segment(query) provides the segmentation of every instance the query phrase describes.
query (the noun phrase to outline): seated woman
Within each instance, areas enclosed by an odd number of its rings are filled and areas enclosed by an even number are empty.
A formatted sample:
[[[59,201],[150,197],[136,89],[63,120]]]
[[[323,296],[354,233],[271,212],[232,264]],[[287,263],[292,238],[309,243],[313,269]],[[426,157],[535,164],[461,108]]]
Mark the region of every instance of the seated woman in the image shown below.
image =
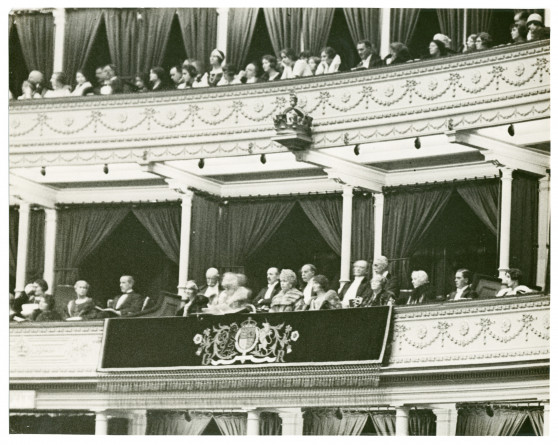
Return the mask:
[[[528,30],[526,26],[524,25],[514,23],[514,24],[510,25],[510,29],[511,39],[513,44],[523,43],[527,42]]]
[[[223,72],[222,65],[225,59],[225,55],[221,50],[215,49],[211,52],[209,61],[211,66],[211,70],[203,75],[200,81],[194,83],[193,87],[215,87],[223,77]]]
[[[294,271],[287,269],[283,269],[280,274],[279,279],[280,281],[281,291],[273,297],[269,312],[287,312],[303,310],[305,305],[304,300],[303,293],[295,288],[297,281],[297,277]]]
[[[224,290],[209,304],[207,309],[203,312],[218,313],[224,313],[235,312],[246,307],[250,301],[249,297],[250,295],[248,290],[240,284],[238,273],[226,272],[223,276],[221,284]]]
[[[535,292],[528,287],[524,285],[520,285],[519,283],[522,277],[522,272],[518,269],[512,268],[505,272],[501,283],[505,286],[497,293],[497,297],[518,295],[522,295],[528,293]]]
[[[492,48],[493,44],[493,40],[490,34],[489,34],[485,32],[482,32],[478,34],[476,41],[476,47],[477,51],[484,50]]]
[[[308,77],[314,75],[315,70],[317,67],[317,63],[313,73],[309,63],[310,55],[311,55],[310,51],[301,51],[298,59],[295,63],[293,69],[293,73],[295,78],[304,77]],[[319,65],[319,60],[318,63]]]
[[[367,307],[376,306],[395,305],[395,295],[390,291],[386,290],[388,279],[382,275],[374,274],[370,282],[370,292],[366,292],[362,297],[362,301],[355,301],[355,305],[359,307]]]
[[[45,294],[45,295],[40,297],[38,302],[39,308],[34,311],[31,315],[31,320],[36,322],[55,321],[62,321],[61,315],[54,309],[55,305],[55,301],[52,295]]]
[[[263,74],[260,79],[263,82],[279,80],[281,75],[278,70],[277,60],[275,56],[269,55],[264,55],[262,58],[262,64]]]
[[[462,53],[470,53],[476,51],[476,44],[477,34],[473,34],[469,35],[462,51]]]
[[[406,303],[406,304],[411,305],[417,304],[434,302],[436,299],[434,290],[430,284],[428,276],[426,272],[421,270],[413,271],[411,277],[411,281],[414,288]]]
[[[146,73],[137,73],[134,78],[134,84],[136,88],[135,91],[136,92],[140,93],[149,92],[149,87],[148,89],[149,81],[149,75]]]
[[[224,86],[228,85],[241,84],[240,79],[236,79],[236,72],[237,70],[235,66],[231,64],[226,64],[222,66],[223,72],[223,76],[216,86]]]
[[[198,75],[197,70],[194,65],[188,64],[184,64],[182,68],[182,74],[184,82],[179,85],[176,89],[188,89],[192,88],[195,81]]]
[[[393,65],[403,63],[405,63],[411,59],[410,51],[406,45],[400,42],[394,42],[389,45],[390,52],[384,59],[385,65]]]
[[[317,275],[313,277],[312,284],[312,288],[313,296],[306,310],[340,309],[342,307],[338,296],[336,292],[329,288],[329,280],[323,275]]]
[[[437,58],[444,57],[448,55],[447,49],[444,43],[438,40],[432,40],[429,45],[429,58],[434,59],[432,58]]]
[[[161,67],[154,67],[150,69],[149,78],[151,86],[150,91],[165,91],[170,89],[167,75],[165,70]]]
[[[78,96],[93,95],[93,87],[91,83],[87,79],[83,71],[79,69],[76,73],[76,86],[71,93],[72,96]]]
[[[321,60],[319,57],[315,56],[310,56],[308,60],[308,65],[312,74],[310,75],[316,75],[316,72]]]
[[[87,296],[90,286],[85,280],[80,280],[75,283],[74,287],[76,294],[76,299],[68,302],[67,311],[68,319],[82,320],[83,319],[92,319],[96,318],[97,314],[94,301],[89,297]]]
[[[294,68],[296,61],[296,55],[295,51],[291,48],[287,48],[282,50],[281,50],[280,54],[281,62],[283,68],[283,72],[281,76],[281,80],[288,79],[292,79],[296,77],[294,73]]]
[[[56,72],[52,74],[50,81],[53,89],[51,90],[47,90],[43,97],[48,98],[62,97],[71,95],[70,90],[71,89],[69,85],[67,85],[66,79],[66,75],[62,72]]]
[[[186,316],[197,313],[201,313],[203,309],[208,306],[208,298],[202,294],[198,294],[198,287],[194,280],[190,280],[186,282],[185,290],[185,294],[181,301],[181,305],[178,310],[176,314],[178,316]]]
[[[332,47],[324,47],[321,51],[321,61],[317,68],[315,75],[329,74],[338,72],[341,64],[341,58]]]

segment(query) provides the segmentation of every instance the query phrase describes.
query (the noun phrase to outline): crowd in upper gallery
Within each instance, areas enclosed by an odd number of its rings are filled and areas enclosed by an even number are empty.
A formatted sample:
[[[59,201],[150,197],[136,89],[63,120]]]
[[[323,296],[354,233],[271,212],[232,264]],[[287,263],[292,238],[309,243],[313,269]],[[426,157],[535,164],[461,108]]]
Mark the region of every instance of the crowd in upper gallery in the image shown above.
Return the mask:
[[[146,73],[137,73],[131,82],[118,77],[117,67],[112,64],[96,67],[95,79],[88,79],[83,69],[75,73],[75,87],[70,87],[67,73],[54,72],[50,80],[50,87],[46,84],[43,73],[34,69],[22,86],[23,94],[16,99],[50,98],[69,96],[104,95],[123,93],[141,93],[153,91],[177,90],[265,82],[330,74],[349,70],[353,71],[401,64],[415,61],[406,45],[401,42],[392,42],[389,47],[389,53],[383,60],[379,55],[377,49],[369,40],[362,40],[357,43],[357,51],[361,60],[356,66],[351,68],[345,65],[333,47],[324,47],[318,56],[304,50],[298,54],[291,48],[282,49],[279,55],[263,55],[260,60],[250,62],[242,70],[227,62],[225,54],[218,49],[212,51],[209,61],[211,69],[205,73],[199,60],[187,59],[180,65],[172,67],[168,73],[161,66],[154,66]],[[530,14],[524,11],[517,13],[510,27],[510,39],[513,44],[550,38],[550,29],[544,26],[542,16],[536,13]],[[435,34],[429,44],[427,59],[434,59],[447,57],[458,53],[451,49],[451,39],[443,34]],[[469,35],[461,53],[470,53],[493,48],[493,40],[490,34],[484,31]]]
[[[198,314],[211,314],[216,315],[240,312],[290,312],[401,305],[413,305],[478,299],[479,295],[473,287],[473,274],[470,270],[463,268],[457,270],[454,277],[455,290],[446,296],[438,295],[424,270],[414,270],[411,275],[412,291],[401,292],[398,278],[389,272],[389,261],[384,255],[374,259],[371,270],[367,260],[354,261],[352,281],[343,283],[339,289],[332,289],[328,278],[320,273],[313,264],[304,264],[299,272],[300,283],[295,270],[270,267],[267,271],[267,285],[255,294],[247,286],[247,277],[242,273],[225,272],[221,278],[218,269],[211,267],[206,272],[206,282],[199,285],[193,280],[187,281],[177,316],[194,316]],[[120,294],[107,301],[106,308],[101,308],[89,295],[90,285],[82,279],[74,283],[75,299],[69,301],[63,315],[57,311],[54,296],[47,294],[48,284],[42,278],[28,284],[23,292],[10,300],[10,321],[50,321],[99,319],[118,316],[136,316],[148,308],[151,301],[134,290],[135,279],[131,276],[125,275],[120,278]],[[520,283],[522,275],[520,269],[510,269],[505,272],[500,290],[496,293],[496,297],[522,295],[537,292]]]

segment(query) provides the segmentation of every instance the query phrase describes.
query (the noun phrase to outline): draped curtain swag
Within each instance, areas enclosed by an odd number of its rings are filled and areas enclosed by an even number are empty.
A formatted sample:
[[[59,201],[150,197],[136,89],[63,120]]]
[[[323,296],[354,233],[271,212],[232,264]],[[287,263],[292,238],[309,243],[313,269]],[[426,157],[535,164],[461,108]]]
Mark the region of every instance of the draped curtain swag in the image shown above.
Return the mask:
[[[355,46],[359,40],[369,40],[376,48],[379,52],[381,29],[380,25],[381,15],[381,9],[377,8],[343,8],[350,34]]]
[[[527,413],[532,425],[534,431],[537,436],[542,436],[544,431],[544,411],[541,409],[533,409],[535,410],[528,409]]]
[[[414,33],[419,17],[420,9],[416,8],[393,8],[390,12],[390,42],[401,42],[408,45]]]
[[[290,48],[294,49],[297,56],[300,51],[300,39],[302,30],[303,8],[263,8],[264,15],[268,30],[275,54],[279,55],[281,50],[285,48]]]
[[[455,51],[461,50],[463,46],[464,22],[465,9],[437,9],[437,14],[440,26],[441,32],[446,35],[451,39],[451,48]]]
[[[17,257],[18,235],[19,227],[19,212],[18,208],[14,207],[10,207],[9,210],[9,275],[15,277],[16,273]]]
[[[217,37],[217,12],[215,8],[177,8],[177,14],[181,30],[186,52],[188,58],[199,60],[203,67],[207,65],[212,50],[216,47]]]
[[[416,436],[428,436],[435,435],[436,417],[431,410],[420,410],[412,409],[409,414],[409,435]]]
[[[212,418],[211,413],[188,412],[188,421],[183,412],[166,412],[148,411],[146,435],[201,435]]]
[[[313,409],[305,411],[304,416],[303,435],[327,435],[331,436],[338,435],[360,435],[365,425],[368,416],[366,412],[350,411],[343,411],[341,419],[336,416],[336,409]]]
[[[138,70],[138,30],[137,9],[110,9],[104,10],[104,17],[111,60],[117,67],[118,74],[125,77],[134,75]]]
[[[28,71],[38,70],[43,73],[45,83],[49,80],[53,71],[54,45],[54,19],[52,13],[35,13],[18,15],[15,21],[15,25],[17,28],[22,51]]]
[[[335,9],[333,8],[304,8],[303,13],[303,32],[304,48],[314,54],[319,55],[321,49],[326,46],[330,32]]]
[[[379,436],[395,436],[395,413],[387,412],[370,412],[369,416],[373,424],[376,431]]]
[[[512,436],[516,435],[527,418],[529,417],[528,410],[524,409],[520,409],[493,407],[493,415],[489,416],[485,407],[467,407],[458,410],[458,415],[456,431],[456,436]]]
[[[112,232],[122,221],[131,209],[127,207],[109,207],[90,206],[62,209],[58,213],[58,220],[55,253],[56,275],[55,280],[57,284],[73,284],[77,278],[77,272],[80,265]]]
[[[147,230],[161,249],[170,260],[179,265],[181,222],[181,207],[174,204],[169,205],[144,206],[132,208],[132,212]]]
[[[314,225],[327,243],[337,255],[341,254],[342,211],[342,197],[339,195],[323,196],[302,198],[298,201],[301,207],[310,220]]]
[[[247,435],[247,417],[246,413],[226,413],[220,414],[214,413],[213,417],[219,429],[223,435]]]
[[[79,69],[83,68],[89,56],[102,20],[104,10],[95,8],[89,9],[70,9],[66,10],[66,19],[64,45],[64,73],[76,73]]]
[[[259,8],[230,8],[228,14],[227,41],[227,52],[226,57],[228,63],[232,63],[240,69],[244,67],[246,63],[246,59],[254,32]]]
[[[146,8],[142,10],[142,18],[140,28],[140,46],[138,66],[140,71],[147,72],[153,67],[162,65],[170,33],[172,23],[176,10],[172,8]]]
[[[536,273],[538,233],[538,179],[531,175],[518,171],[513,172],[512,191],[511,221],[510,240],[510,267],[519,268],[523,274],[522,284],[531,285],[535,283],[536,279]]]
[[[395,260],[393,273],[397,275],[401,283],[407,283],[410,275],[409,264],[410,257],[420,244],[426,235],[429,228],[446,206],[452,193],[452,187],[447,187],[430,190],[423,190],[418,192],[408,191],[402,191],[386,194],[384,212],[383,250],[388,258]]]
[[[45,238],[45,213],[44,209],[32,209],[30,212],[29,225],[28,246],[26,272],[26,283],[37,278],[42,278],[44,270]]]
[[[204,283],[206,270],[210,267],[215,267],[219,258],[217,249],[218,243],[220,211],[218,202],[213,200],[207,199],[195,193],[192,202],[190,244],[190,257],[188,275],[189,279],[193,279],[198,283]]]
[[[259,435],[282,435],[282,420],[278,413],[272,412],[260,412]]]
[[[492,24],[493,18],[493,9],[466,9],[467,21],[467,35],[470,35],[472,33],[489,32]]]
[[[352,262],[360,259],[369,260],[373,260],[374,242],[374,203],[372,197],[360,196],[353,196],[353,202],[352,225],[351,254]]]
[[[464,200],[479,218],[490,230],[495,235],[497,235],[499,210],[498,207],[500,181],[496,179],[495,180],[472,182],[461,184],[456,187],[457,192]]]

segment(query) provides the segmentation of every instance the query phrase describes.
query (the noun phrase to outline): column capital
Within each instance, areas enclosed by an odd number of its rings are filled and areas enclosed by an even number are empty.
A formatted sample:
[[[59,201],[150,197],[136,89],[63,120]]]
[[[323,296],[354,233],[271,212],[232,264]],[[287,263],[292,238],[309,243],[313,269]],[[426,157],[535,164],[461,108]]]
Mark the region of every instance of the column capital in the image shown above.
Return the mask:
[[[375,193],[373,194],[374,200],[374,206],[376,207],[381,206],[384,204],[385,200],[385,195],[382,193]]]
[[[64,25],[65,23],[65,18],[66,14],[64,8],[54,8],[52,12],[55,26]]]
[[[30,203],[26,201],[20,200],[19,204],[19,211],[20,215],[22,212],[29,212],[31,207],[31,205]]]
[[[514,169],[508,167],[504,167],[500,169],[500,170],[502,174],[501,181],[507,180],[511,181],[513,178],[512,176]]]
[[[542,177],[538,180],[539,184],[539,191],[549,190],[550,188],[550,177],[548,174]]]
[[[179,195],[184,202],[185,198],[186,200],[190,200],[193,198],[194,192],[190,190],[188,185],[178,181],[170,179],[167,179],[166,181],[170,189]]]
[[[343,198],[348,197],[352,198],[353,194],[354,187],[351,185],[347,184],[343,184],[342,186],[343,194]]]

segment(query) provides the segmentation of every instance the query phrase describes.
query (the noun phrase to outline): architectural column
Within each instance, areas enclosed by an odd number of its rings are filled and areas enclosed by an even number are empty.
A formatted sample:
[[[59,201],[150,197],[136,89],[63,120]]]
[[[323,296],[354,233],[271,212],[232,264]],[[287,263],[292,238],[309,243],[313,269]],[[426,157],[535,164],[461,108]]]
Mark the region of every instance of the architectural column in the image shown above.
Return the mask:
[[[544,26],[546,27],[550,27],[551,25],[550,15],[551,11],[550,9],[544,9]]]
[[[57,224],[57,209],[45,209],[45,242],[44,265],[44,270],[43,277],[50,286],[54,286],[54,272],[55,252],[55,248]],[[53,288],[52,292],[54,292]]]
[[[97,413],[96,411],[95,424],[95,435],[107,435],[108,433],[108,416],[106,412],[107,411],[98,411]]]
[[[258,410],[252,409],[247,409],[247,436],[255,435],[259,435],[260,414]]]
[[[402,407],[396,407],[396,415],[395,436],[409,436],[409,407],[400,406]]]
[[[341,262],[340,285],[350,281],[351,259],[351,245],[352,223],[353,190],[353,187],[349,185],[343,185],[343,202],[342,225],[341,254]]]
[[[217,43],[216,48],[222,51],[227,55],[227,38],[228,22],[228,18],[229,8],[217,8],[218,19],[217,24]]]
[[[390,8],[381,8],[381,22],[380,27],[381,31],[380,42],[380,55],[382,59],[389,54],[389,46],[391,42],[390,35],[390,23],[391,15]]]
[[[543,404],[544,409],[543,426],[543,436],[550,436],[550,426],[551,422],[550,411],[550,402],[548,401],[544,403]]]
[[[383,193],[375,193],[374,196],[374,259],[382,255],[383,224],[384,204],[384,197]]]
[[[192,202],[194,194],[192,191],[185,189],[181,189],[182,203],[181,231],[180,246],[178,294],[185,296],[185,289],[188,278],[190,244],[191,222],[191,218]]]
[[[23,291],[25,287],[27,258],[30,214],[30,204],[26,202],[20,202],[19,207],[18,243],[17,253],[16,274],[16,279],[15,290],[16,296]]]
[[[282,420],[282,435],[297,435],[302,436],[303,432],[303,418],[301,409],[297,408],[287,411],[280,410],[278,413]]]
[[[137,410],[139,411],[134,411],[128,414],[128,435],[145,435],[146,431],[147,421],[147,410]]]
[[[436,436],[455,436],[456,432],[457,418],[457,410],[455,404],[450,404],[446,406],[440,405],[439,407],[431,409],[436,416]]]
[[[513,170],[509,168],[501,168],[502,175],[501,180],[502,181],[500,224],[500,229],[499,278],[503,278],[503,274],[505,270],[509,269],[510,243],[511,215],[512,193],[512,176]]]
[[[63,67],[65,26],[65,19],[66,17],[64,8],[57,8],[53,10],[54,23],[55,27],[54,46],[54,51],[53,72],[64,71]]]
[[[547,175],[539,180],[539,198],[538,221],[538,239],[537,266],[536,285],[544,289],[546,281],[546,273],[548,260],[549,244],[550,204],[550,177]]]
[[[463,32],[463,42],[466,47],[468,35],[467,28],[468,20],[467,16],[468,14],[468,10],[466,9],[464,9],[464,13]]]

